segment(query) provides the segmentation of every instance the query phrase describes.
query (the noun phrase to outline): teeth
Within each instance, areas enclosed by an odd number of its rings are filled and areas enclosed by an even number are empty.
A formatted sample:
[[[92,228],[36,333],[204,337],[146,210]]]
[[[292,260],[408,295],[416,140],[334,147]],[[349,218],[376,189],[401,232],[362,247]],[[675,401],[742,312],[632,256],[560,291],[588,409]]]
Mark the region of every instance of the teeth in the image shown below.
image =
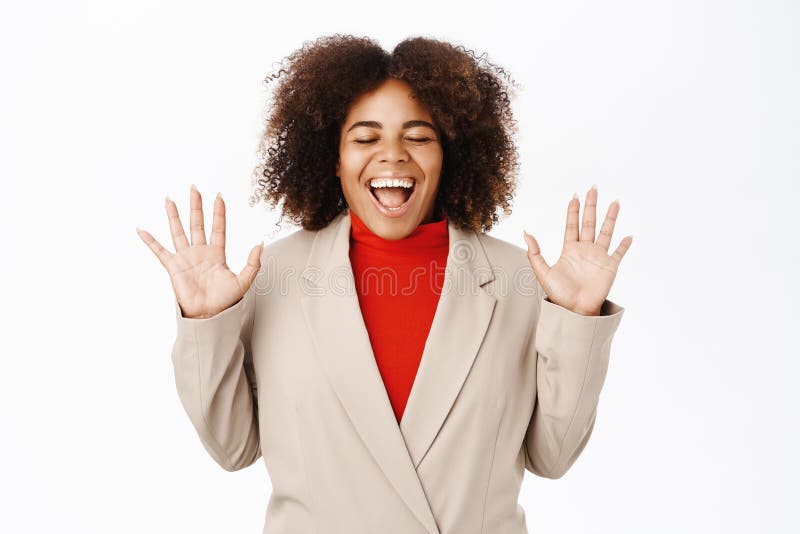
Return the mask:
[[[385,178],[375,178],[370,181],[370,186],[375,188],[390,187],[395,187],[414,188],[414,180],[410,178],[391,179]]]

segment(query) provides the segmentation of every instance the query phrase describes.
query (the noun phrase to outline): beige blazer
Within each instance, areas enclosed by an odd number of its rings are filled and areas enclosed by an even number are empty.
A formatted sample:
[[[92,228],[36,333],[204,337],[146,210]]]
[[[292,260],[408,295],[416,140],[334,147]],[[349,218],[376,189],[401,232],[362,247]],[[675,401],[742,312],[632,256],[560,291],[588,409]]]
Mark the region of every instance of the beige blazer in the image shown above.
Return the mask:
[[[398,425],[380,375],[361,314],[349,259],[350,216],[347,210],[320,231],[298,230],[263,247],[260,273],[241,301],[208,319],[185,319],[176,300],[177,335],[172,352],[177,389],[182,403],[205,449],[220,466],[229,471],[245,468],[263,456],[273,489],[266,512],[264,534],[527,534],[524,511],[517,501],[525,470],[547,478],[559,478],[574,464],[593,431],[600,391],[606,375],[612,338],[625,309],[606,299],[600,317],[579,315],[549,301],[535,278],[524,249],[494,237],[449,225],[449,249],[442,291],[408,403]]]

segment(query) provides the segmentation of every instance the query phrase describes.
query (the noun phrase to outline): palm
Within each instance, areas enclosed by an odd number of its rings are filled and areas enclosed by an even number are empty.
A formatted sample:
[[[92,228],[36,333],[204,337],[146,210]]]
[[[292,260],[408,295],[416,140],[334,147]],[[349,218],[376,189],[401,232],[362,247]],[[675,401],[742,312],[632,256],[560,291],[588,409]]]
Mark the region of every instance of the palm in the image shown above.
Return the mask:
[[[166,206],[172,237],[177,252],[172,253],[167,250],[146,231],[136,229],[141,238],[153,251],[169,273],[175,296],[185,317],[210,317],[238,302],[249,288],[260,267],[261,244],[251,250],[246,267],[237,275],[228,268],[225,255],[225,205],[220,195],[215,200],[210,244],[206,244],[201,195],[193,186],[190,195],[191,212],[190,221],[192,244],[188,242],[174,202],[167,199]]]
[[[247,288],[241,286],[236,274],[227,267],[223,249],[210,245],[199,245],[190,247],[176,253],[167,269],[172,272],[171,279],[174,291],[186,316],[203,315],[202,310],[207,310],[209,315],[213,314],[213,310],[220,310],[237,301]]]
[[[597,198],[597,190],[593,187],[587,194],[582,225],[578,226],[579,202],[576,196],[568,205],[567,220],[563,248],[560,257],[552,268],[547,264],[541,254],[538,244],[533,236],[527,235],[529,259],[538,281],[551,301],[576,312],[588,315],[597,315],[609,292],[615,278],[620,261],[632,242],[632,236],[625,236],[613,254],[609,255],[608,250],[614,226],[619,210],[619,203],[615,200],[609,208],[599,236],[595,239],[595,217]]]

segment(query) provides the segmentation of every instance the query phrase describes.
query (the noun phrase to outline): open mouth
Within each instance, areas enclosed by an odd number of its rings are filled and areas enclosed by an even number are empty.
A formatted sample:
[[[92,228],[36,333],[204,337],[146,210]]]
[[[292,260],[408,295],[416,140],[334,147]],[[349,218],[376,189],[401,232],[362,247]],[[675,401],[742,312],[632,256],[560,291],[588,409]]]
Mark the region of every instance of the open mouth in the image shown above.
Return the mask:
[[[384,214],[390,216],[399,216],[406,212],[415,197],[416,187],[416,180],[412,178],[407,179],[390,181],[378,179],[372,179],[368,185],[370,191],[370,195],[377,208]]]

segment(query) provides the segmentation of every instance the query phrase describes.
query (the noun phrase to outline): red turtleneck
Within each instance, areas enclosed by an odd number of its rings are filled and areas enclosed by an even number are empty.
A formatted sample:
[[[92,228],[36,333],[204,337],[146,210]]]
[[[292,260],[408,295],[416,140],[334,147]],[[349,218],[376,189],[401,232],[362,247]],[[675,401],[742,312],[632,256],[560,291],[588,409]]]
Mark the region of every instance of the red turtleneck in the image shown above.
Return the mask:
[[[355,285],[362,314],[377,364],[398,423],[400,423],[419,365],[441,292],[449,247],[447,218],[419,225],[406,239],[386,240],[375,234],[350,210],[351,227],[349,255],[355,280]]]

